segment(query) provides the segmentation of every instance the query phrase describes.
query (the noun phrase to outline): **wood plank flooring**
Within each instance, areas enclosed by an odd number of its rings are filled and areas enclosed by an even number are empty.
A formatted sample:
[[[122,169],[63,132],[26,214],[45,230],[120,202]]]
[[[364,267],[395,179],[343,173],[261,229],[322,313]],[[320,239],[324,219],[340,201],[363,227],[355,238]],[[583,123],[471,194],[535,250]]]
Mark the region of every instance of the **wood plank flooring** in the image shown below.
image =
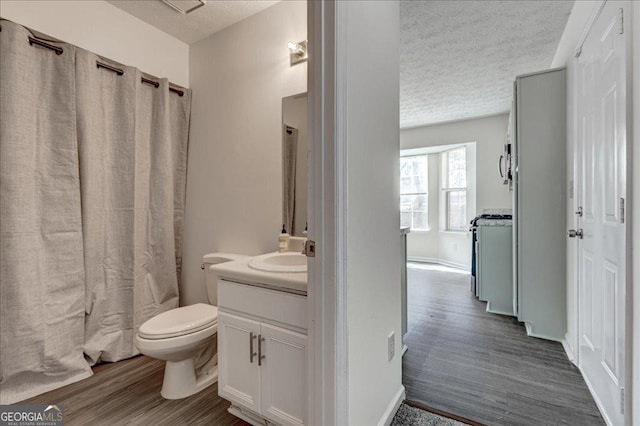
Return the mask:
[[[168,426],[193,425],[218,425],[243,426],[248,424],[225,411],[231,404],[217,395],[217,383],[190,397],[179,400],[165,400],[160,394],[164,371],[164,362],[143,356],[139,356],[128,360],[96,366],[92,377],[19,403],[22,404],[62,404],[64,408],[64,418],[65,426],[75,426],[164,425]]]
[[[450,413],[489,425],[605,425],[578,369],[568,360],[560,343],[528,337],[523,325],[514,318],[486,313],[486,303],[478,301],[469,290],[469,275],[423,268],[428,265],[410,266],[408,272],[408,332],[405,339],[409,349],[403,358],[403,379],[408,399]]]

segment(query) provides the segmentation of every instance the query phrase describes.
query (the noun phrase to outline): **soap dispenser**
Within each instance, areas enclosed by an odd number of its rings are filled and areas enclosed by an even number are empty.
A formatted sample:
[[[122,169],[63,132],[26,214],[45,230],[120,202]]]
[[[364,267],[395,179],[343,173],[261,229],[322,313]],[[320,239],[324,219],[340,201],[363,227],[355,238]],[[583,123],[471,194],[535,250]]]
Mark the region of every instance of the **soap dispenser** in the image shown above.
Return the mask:
[[[286,230],[285,226],[283,223],[281,232],[278,236],[278,252],[282,253],[287,252],[289,251],[290,239],[290,237]]]

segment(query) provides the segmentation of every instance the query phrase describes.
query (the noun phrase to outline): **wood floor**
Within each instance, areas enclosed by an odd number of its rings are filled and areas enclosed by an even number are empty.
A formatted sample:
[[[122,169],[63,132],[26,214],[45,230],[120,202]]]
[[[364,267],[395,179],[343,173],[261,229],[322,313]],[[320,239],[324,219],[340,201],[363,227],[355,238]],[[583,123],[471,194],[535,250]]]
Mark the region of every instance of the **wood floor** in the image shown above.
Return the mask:
[[[96,366],[92,377],[19,403],[22,404],[63,404],[65,426],[74,426],[165,425],[169,426],[196,425],[224,425],[243,426],[248,424],[231,415],[226,411],[230,403],[217,396],[217,383],[190,397],[179,400],[164,400],[160,394],[164,370],[164,363],[144,356],[139,356],[128,360]]]
[[[579,371],[567,358],[560,343],[527,337],[523,325],[514,318],[486,313],[486,304],[475,299],[469,290],[469,275],[435,270],[417,269],[411,266],[408,271],[408,331],[405,340],[409,348],[403,359],[403,381],[407,394],[407,399],[488,425],[605,425]]]

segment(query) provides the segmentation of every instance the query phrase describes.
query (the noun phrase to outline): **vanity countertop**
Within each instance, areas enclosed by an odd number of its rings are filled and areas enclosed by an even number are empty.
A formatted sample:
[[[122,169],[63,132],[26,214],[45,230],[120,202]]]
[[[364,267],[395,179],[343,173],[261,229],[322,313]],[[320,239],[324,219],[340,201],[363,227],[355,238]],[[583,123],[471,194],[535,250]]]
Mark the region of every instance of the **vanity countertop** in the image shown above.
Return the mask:
[[[221,279],[269,289],[307,296],[307,288],[308,276],[306,272],[284,273],[259,271],[249,267],[248,263],[251,258],[248,259],[235,261],[214,265],[210,267],[218,276]]]

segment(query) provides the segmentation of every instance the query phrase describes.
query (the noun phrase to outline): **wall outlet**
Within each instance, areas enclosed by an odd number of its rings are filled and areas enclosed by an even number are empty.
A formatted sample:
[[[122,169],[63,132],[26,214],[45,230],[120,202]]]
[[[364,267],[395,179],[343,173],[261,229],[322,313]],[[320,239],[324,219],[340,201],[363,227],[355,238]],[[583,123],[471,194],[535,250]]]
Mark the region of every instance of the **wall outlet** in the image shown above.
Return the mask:
[[[388,361],[392,360],[395,354],[395,332],[392,332],[388,337]]]

